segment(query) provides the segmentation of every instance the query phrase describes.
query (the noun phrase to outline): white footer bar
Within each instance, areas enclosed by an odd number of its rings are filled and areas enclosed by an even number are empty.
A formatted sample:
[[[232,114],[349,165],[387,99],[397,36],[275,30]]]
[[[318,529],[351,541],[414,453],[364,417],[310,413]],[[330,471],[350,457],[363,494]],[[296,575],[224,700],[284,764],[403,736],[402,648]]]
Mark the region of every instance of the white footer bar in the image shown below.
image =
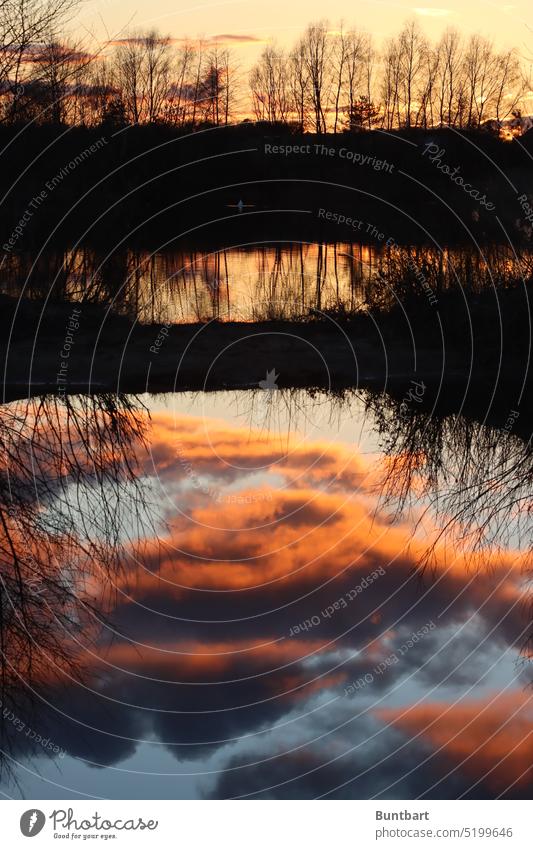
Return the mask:
[[[32,846],[36,848],[65,845],[152,846],[161,849],[181,847],[188,849],[226,849],[331,849],[332,845],[342,849],[366,849],[371,846],[413,849],[437,849],[485,846],[506,849],[532,849],[531,801],[442,801],[420,802],[398,801],[377,802],[372,801],[51,801],[22,802],[7,800],[0,803],[1,844],[7,847]]]

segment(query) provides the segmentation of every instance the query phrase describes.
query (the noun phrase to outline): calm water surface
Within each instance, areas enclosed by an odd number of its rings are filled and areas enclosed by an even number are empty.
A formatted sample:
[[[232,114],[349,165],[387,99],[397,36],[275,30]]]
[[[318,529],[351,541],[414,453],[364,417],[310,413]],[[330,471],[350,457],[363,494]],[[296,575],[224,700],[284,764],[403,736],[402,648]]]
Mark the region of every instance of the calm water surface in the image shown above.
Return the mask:
[[[110,254],[84,248],[39,254],[4,255],[1,261],[0,292],[11,295],[111,303],[114,309],[146,323],[190,322],[211,320],[252,320],[301,317],[313,310],[356,311],[366,307],[387,305],[412,293],[436,296],[455,285],[474,292],[493,286],[515,285],[530,277],[533,270],[533,254],[528,248],[518,252],[508,246],[448,248],[437,245],[424,246],[370,245],[355,243],[288,243],[254,244],[220,250],[114,251]]]
[[[9,404],[0,411],[6,471],[2,479],[5,664],[3,680],[2,791],[10,796],[36,798],[340,797],[368,798],[527,797],[531,786],[533,695],[528,654],[531,451],[518,436],[458,418],[430,421],[382,396],[287,393],[275,390],[134,398],[71,399],[66,406],[51,398]]]

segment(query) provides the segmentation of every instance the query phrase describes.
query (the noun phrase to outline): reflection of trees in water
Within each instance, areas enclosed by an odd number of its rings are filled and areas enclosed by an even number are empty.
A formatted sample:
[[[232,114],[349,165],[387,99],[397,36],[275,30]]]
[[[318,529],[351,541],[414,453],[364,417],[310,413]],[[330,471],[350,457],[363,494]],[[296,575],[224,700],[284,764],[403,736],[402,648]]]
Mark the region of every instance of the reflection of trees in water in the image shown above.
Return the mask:
[[[274,368],[270,374],[260,375],[267,388],[253,387],[244,392],[234,392],[228,405],[236,419],[251,429],[261,433],[284,450],[289,451],[293,443],[299,441],[298,430],[306,434],[316,428],[318,419],[328,431],[334,433],[339,429],[343,418],[349,417],[354,400],[361,394],[353,390],[329,390],[318,388],[297,388],[277,387],[277,373]]]
[[[506,287],[530,278],[533,271],[533,254],[525,249],[516,254],[507,246],[490,245],[479,252],[470,247],[436,249],[426,246],[365,245],[358,243],[283,243],[215,251],[186,249],[156,253],[131,249],[112,253],[86,248],[45,253],[37,259],[25,254],[4,256],[2,291],[17,296],[25,285],[25,295],[42,298],[50,292],[53,298],[110,304],[119,312],[152,323],[221,319],[297,319],[319,309],[341,315],[365,308],[390,308],[396,301],[439,294],[457,286],[474,293],[493,286]]]
[[[122,566],[125,545],[129,548],[137,536],[147,536],[147,494],[140,485],[140,454],[147,440],[147,417],[134,400],[109,395],[61,400],[53,396],[9,405],[0,410],[0,433],[5,470],[0,477],[1,691],[2,707],[39,731],[47,726],[42,704],[31,718],[31,687],[40,695],[52,691],[61,703],[60,682],[68,675],[86,683],[75,639],[82,634],[84,646],[96,642],[101,614],[101,591]],[[530,447],[508,430],[498,430],[458,417],[439,418],[402,405],[388,396],[349,392],[333,395],[322,391],[260,389],[244,395],[235,394],[235,414],[249,419],[251,426],[282,432],[328,422],[334,434],[342,422],[368,411],[367,430],[376,430],[386,457],[379,464],[385,471],[382,496],[399,511],[424,500],[440,522],[441,533],[454,544],[468,545],[471,550],[514,542],[517,518],[524,522],[522,541],[528,543],[529,494],[533,469]],[[21,756],[20,737],[12,721],[4,721],[1,748],[14,747],[14,757]],[[120,737],[122,716],[118,711],[115,729]],[[70,704],[73,695],[65,688],[64,704]],[[35,747],[33,754],[46,754]]]
[[[514,432],[518,417],[512,414],[503,428],[498,428],[458,415],[444,416],[428,412],[414,400],[407,404],[388,395],[356,390],[328,391],[324,390],[279,388],[271,392],[259,389],[247,393],[243,402],[235,392],[234,410],[237,416],[245,420],[250,427],[285,436],[286,447],[290,447],[289,433],[306,432],[315,427],[318,420],[334,434],[343,421],[353,417],[358,405],[365,414],[367,432],[376,436],[378,450],[382,452],[376,468],[379,505],[397,517],[414,510],[412,517],[431,516],[436,528],[435,537],[428,546],[427,563],[431,560],[437,546],[445,543],[481,560],[485,549],[521,548],[527,552],[533,543],[533,446]]]
[[[0,480],[0,693],[3,717],[1,747],[6,748],[16,726],[7,717],[11,714],[27,723],[32,705],[32,691],[61,677],[63,670],[73,677],[82,675],[76,661],[77,639],[83,635],[84,644],[96,638],[102,617],[102,600],[122,566],[125,545],[130,546],[154,522],[147,507],[147,493],[138,472],[138,458],[146,443],[147,414],[134,399],[109,394],[74,398],[49,396],[13,403],[0,408],[0,436],[3,464]]]
[[[520,548],[528,552],[533,542],[532,510],[533,466],[533,451],[531,440],[525,441],[512,431],[514,416],[510,417],[505,427],[498,429],[459,415],[439,416],[395,400],[389,396],[366,393],[366,405],[375,423],[385,455],[381,485],[381,492],[386,503],[394,505],[397,513],[426,504],[438,523],[436,537],[428,548],[427,563],[432,557],[438,544],[447,543],[481,560],[486,549]]]

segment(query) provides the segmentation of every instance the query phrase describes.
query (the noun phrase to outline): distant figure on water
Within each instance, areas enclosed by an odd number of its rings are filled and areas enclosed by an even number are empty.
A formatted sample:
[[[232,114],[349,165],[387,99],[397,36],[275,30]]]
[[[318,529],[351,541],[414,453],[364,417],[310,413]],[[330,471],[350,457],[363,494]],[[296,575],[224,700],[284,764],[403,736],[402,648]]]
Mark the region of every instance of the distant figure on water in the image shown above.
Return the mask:
[[[228,208],[237,208],[239,213],[242,213],[245,208],[254,208],[256,204],[245,204],[242,199],[238,199],[240,200],[235,204],[227,204]]]

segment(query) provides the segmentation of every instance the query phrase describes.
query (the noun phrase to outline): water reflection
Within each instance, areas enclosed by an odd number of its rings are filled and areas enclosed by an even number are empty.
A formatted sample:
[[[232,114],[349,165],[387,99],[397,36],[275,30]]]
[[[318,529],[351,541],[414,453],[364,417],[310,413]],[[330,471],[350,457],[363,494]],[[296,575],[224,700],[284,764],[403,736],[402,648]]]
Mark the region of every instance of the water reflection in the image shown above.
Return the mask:
[[[111,395],[74,398],[50,396],[18,402],[0,407],[0,440],[3,464],[0,479],[1,671],[0,696],[3,718],[0,740],[8,756],[15,750],[57,753],[57,746],[44,731],[46,724],[39,703],[43,688],[61,685],[64,679],[82,681],[81,644],[88,646],[99,636],[105,612],[106,587],[122,571],[125,543],[134,548],[139,528],[154,529],[153,518],[147,513],[148,489],[138,473],[137,455],[145,446],[146,412],[138,416],[139,406],[135,399]]]
[[[147,323],[190,322],[218,319],[254,320],[302,317],[317,309],[345,314],[367,307],[387,307],[398,298],[404,303],[412,296],[423,295],[435,302],[443,291],[458,285],[474,293],[490,286],[510,286],[529,278],[533,269],[533,254],[528,250],[517,251],[507,246],[491,245],[478,250],[472,247],[438,249],[426,246],[370,245],[355,243],[284,243],[273,245],[256,245],[211,251],[179,250],[152,253],[139,250],[114,251],[110,254],[86,248],[42,253],[37,257],[25,254],[3,255],[1,293],[43,298],[50,293],[53,298],[108,303],[121,312]]]
[[[120,567],[91,582],[90,602],[106,616],[98,629],[92,624],[68,661],[80,671],[73,677],[58,663],[53,677],[42,673],[30,680],[41,701],[33,721],[63,753],[60,776],[50,770],[45,757],[5,720],[20,784],[29,795],[119,795],[164,798],[170,796],[385,797],[527,796],[531,775],[531,697],[527,659],[528,537],[526,497],[521,532],[504,539],[484,538],[482,563],[471,561],[476,545],[465,539],[466,507],[456,515],[431,500],[449,478],[468,494],[474,515],[486,493],[516,504],[516,478],[523,469],[524,494],[529,484],[529,466],[515,461],[524,444],[512,433],[447,418],[432,429],[397,413],[394,402],[384,397],[285,395],[259,392],[149,398],[150,414],[141,406],[122,410],[132,426],[118,448],[107,431],[99,471],[108,471],[108,452],[126,464],[126,494],[134,480],[151,490],[157,513],[143,490],[136,490],[143,507],[129,524],[124,511],[111,538],[113,554],[120,545]],[[43,442],[64,476],[63,440],[49,436]],[[115,500],[97,489],[102,516],[116,526]],[[42,399],[31,410],[48,428],[55,399]],[[68,504],[77,503],[91,469],[83,463]],[[42,780],[25,772],[30,754],[38,759]],[[431,540],[433,572],[420,573]],[[107,523],[100,534],[86,533],[91,542],[107,539]],[[48,503],[58,502],[56,469]],[[30,663],[24,656],[19,669],[24,680]],[[489,478],[482,475],[480,462],[491,462]],[[20,408],[8,406],[4,412],[19,419]],[[514,472],[501,475],[500,456]],[[429,474],[423,487],[412,471]],[[394,482],[384,499],[383,480]],[[455,530],[463,545],[450,545]],[[407,492],[418,499],[406,509]]]
[[[428,511],[434,516],[436,535],[434,541],[429,545],[425,562],[429,562],[436,546],[446,544],[448,549],[467,551],[472,562],[482,562],[486,552],[516,547],[529,555],[533,546],[531,514],[531,495],[533,488],[533,448],[531,440],[515,433],[519,425],[520,411],[511,409],[502,427],[498,428],[459,415],[439,416],[414,404],[408,405],[389,396],[367,393],[366,398],[367,408],[372,414],[377,431],[382,435],[385,456],[380,484],[382,500],[394,507],[400,515],[426,503]]]

